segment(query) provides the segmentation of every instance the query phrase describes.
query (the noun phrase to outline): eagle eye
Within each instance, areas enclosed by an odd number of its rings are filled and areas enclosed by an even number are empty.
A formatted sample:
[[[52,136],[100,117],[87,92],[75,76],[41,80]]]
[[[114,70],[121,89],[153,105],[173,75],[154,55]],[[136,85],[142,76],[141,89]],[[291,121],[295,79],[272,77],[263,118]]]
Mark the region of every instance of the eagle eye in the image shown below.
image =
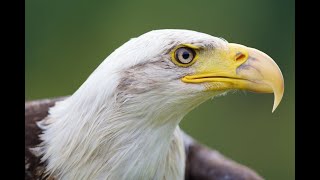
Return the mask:
[[[190,65],[193,64],[194,60],[196,56],[196,53],[194,49],[187,47],[179,47],[174,51],[173,58],[174,61],[177,65],[185,67]]]

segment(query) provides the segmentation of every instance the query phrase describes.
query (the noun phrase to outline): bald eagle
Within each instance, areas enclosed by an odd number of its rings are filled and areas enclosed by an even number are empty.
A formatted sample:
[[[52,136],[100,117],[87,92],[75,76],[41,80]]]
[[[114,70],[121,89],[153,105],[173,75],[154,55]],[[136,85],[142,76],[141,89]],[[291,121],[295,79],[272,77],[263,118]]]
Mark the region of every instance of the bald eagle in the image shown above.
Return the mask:
[[[218,95],[224,94],[230,90],[245,90],[262,93],[274,93],[273,112],[280,102],[284,91],[284,82],[282,74],[276,63],[266,54],[256,49],[233,43],[229,43],[224,39],[191,30],[165,29],[150,31],[136,38],[131,39],[113,52],[103,61],[74,94],[50,107],[48,116],[37,123],[42,130],[40,137],[41,143],[29,150],[35,155],[40,157],[45,166],[44,174],[49,178],[68,180],[91,179],[124,180],[130,179],[177,180],[184,179],[186,159],[182,132],[179,127],[179,123],[187,113],[205,101]]]

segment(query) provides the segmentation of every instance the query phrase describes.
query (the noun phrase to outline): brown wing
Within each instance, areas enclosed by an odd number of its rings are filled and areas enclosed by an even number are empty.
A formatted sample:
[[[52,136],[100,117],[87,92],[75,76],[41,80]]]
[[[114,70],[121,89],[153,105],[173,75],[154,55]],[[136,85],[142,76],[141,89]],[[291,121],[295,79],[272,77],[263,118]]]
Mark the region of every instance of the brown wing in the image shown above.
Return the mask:
[[[228,159],[215,150],[210,149],[199,143],[186,134],[184,134],[184,140],[187,158],[185,176],[185,180],[259,180],[263,179],[259,175],[252,170],[229,159]],[[41,120],[47,116],[49,107],[51,107],[58,101],[65,99],[67,97],[60,97],[62,98],[47,99],[31,101],[25,103],[25,180],[46,179],[43,176],[44,164],[40,162],[40,158],[32,154],[29,149],[37,146],[40,142],[38,135],[42,132],[35,123]]]
[[[25,180],[27,180],[44,179],[43,174],[44,168],[44,164],[40,162],[40,158],[35,156],[36,155],[32,154],[29,148],[33,148],[35,147],[40,143],[39,136],[41,133],[41,131],[36,124],[36,122],[41,120],[45,118],[48,114],[48,109],[54,105],[56,101],[58,101],[63,99],[66,97],[61,97],[63,98],[47,99],[39,100],[26,102],[25,105]]]
[[[197,142],[185,133],[184,135],[184,139],[187,158],[185,174],[185,179],[188,180],[263,180],[256,172],[245,166],[237,163],[225,157],[217,151],[209,148]]]

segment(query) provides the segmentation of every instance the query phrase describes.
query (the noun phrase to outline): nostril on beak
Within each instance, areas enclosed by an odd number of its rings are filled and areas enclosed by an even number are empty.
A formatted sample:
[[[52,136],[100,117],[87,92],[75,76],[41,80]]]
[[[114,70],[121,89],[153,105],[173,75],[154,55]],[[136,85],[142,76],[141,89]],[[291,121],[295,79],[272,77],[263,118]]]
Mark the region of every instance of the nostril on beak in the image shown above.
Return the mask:
[[[242,61],[246,59],[246,55],[240,52],[237,52],[235,58],[236,61]]]

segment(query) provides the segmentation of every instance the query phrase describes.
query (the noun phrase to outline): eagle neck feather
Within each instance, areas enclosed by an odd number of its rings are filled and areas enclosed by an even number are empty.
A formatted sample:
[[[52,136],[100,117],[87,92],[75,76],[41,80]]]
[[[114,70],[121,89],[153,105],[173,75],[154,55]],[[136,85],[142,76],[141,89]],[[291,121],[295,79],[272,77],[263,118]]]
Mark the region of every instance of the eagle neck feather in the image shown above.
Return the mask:
[[[160,179],[184,179],[185,158],[183,142],[178,124],[185,114],[181,113],[169,113],[165,103],[161,106],[158,106],[162,103],[153,101],[154,105],[142,102],[149,102],[149,99],[131,99],[124,104],[118,102],[118,97],[113,93],[106,93],[97,97],[95,93],[85,94],[85,92],[92,91],[99,91],[99,88],[91,89],[85,89],[92,86],[83,86],[75,94],[66,100],[58,103],[49,112],[50,115],[39,124],[45,132],[40,136],[43,141],[41,148],[42,160],[47,162],[47,173],[59,179]],[[158,108],[163,113],[153,114],[150,108]],[[141,101],[138,103],[128,103],[133,101]],[[111,92],[117,87],[110,87]],[[116,77],[110,77],[115,81]],[[154,97],[149,94],[148,97]],[[163,101],[161,98],[157,101]]]

